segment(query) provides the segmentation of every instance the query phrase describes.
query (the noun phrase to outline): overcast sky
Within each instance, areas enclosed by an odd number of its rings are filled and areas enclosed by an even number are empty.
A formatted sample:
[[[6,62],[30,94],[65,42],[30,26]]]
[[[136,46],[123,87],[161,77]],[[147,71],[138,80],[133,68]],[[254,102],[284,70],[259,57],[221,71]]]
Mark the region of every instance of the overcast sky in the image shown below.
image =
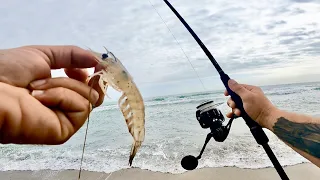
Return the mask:
[[[97,51],[103,51],[104,45],[119,58],[130,72],[145,97],[176,93],[184,93],[186,88],[192,91],[197,91],[223,88],[218,75],[211,63],[189,33],[162,0],[150,0],[156,8],[175,36],[191,62],[191,65],[180,47],[148,0],[70,0],[66,1],[58,0],[11,0],[0,3],[0,49],[32,44],[43,44],[54,45],[71,44],[85,48],[89,47]],[[206,45],[226,73],[240,82],[258,85],[313,81],[319,81],[320,67],[320,0],[249,0],[245,1],[231,0],[171,0],[172,5],[176,8]],[[66,76],[60,71],[54,71],[53,76]],[[205,87],[201,84],[197,74],[201,77]]]

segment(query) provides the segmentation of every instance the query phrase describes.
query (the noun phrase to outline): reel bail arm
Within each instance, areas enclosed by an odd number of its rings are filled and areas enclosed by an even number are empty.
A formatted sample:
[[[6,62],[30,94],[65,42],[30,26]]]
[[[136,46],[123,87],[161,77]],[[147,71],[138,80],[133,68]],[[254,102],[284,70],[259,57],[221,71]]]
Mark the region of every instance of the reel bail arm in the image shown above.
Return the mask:
[[[231,125],[234,119],[235,118],[231,118],[226,126],[222,126],[214,132],[213,132],[211,128],[211,132],[207,134],[205,142],[200,153],[197,157],[198,160],[202,158],[201,157],[204,151],[207,144],[210,140],[212,138],[213,138],[218,142],[223,142],[227,137],[230,131]]]

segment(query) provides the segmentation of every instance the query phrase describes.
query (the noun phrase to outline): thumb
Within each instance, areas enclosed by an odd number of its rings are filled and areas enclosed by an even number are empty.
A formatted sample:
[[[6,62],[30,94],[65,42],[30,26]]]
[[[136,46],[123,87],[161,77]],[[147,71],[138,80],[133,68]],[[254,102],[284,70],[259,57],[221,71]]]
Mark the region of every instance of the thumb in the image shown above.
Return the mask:
[[[231,79],[228,82],[229,87],[230,89],[241,97],[248,93],[248,90],[243,86],[237,83],[235,80]]]
[[[65,68],[64,70],[67,76],[70,78],[77,80],[81,82],[86,82],[87,76],[88,78],[88,73],[87,69],[75,68]]]

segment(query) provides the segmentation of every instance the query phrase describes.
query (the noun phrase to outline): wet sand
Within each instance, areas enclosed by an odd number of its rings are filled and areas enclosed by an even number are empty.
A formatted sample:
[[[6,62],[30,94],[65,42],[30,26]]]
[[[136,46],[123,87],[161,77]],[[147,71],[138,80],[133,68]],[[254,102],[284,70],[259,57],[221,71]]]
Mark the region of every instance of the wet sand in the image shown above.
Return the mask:
[[[281,179],[274,168],[250,169],[244,169],[233,167],[223,167],[221,168],[205,168],[178,174],[163,173],[159,172],[154,172],[137,168],[125,169],[111,173],[107,173],[86,171],[82,171],[81,176],[81,180],[237,180],[241,179],[252,180],[274,180]],[[39,171],[4,171],[0,172],[0,180],[5,180],[77,180],[78,178],[79,170],[65,170],[61,171],[45,170],[41,170]],[[310,163],[305,163],[297,165],[284,167],[285,170],[290,180],[320,180],[320,168]]]

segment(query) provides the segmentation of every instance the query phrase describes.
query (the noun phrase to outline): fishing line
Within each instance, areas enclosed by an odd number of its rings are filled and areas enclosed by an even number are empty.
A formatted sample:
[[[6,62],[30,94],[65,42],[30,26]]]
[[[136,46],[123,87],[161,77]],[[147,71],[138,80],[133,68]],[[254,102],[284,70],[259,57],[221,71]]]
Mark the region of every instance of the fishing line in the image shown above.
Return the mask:
[[[85,137],[83,145],[82,154],[80,167],[79,171],[78,180],[80,180],[81,175],[82,165],[84,154],[86,142],[88,129],[89,121],[89,117],[88,115],[88,119],[86,128]]]
[[[91,85],[89,93],[89,108],[88,119],[85,133],[85,137],[83,145],[82,153],[81,158],[80,168],[79,171],[78,180],[80,180],[82,168],[82,164],[84,156],[85,147],[86,143],[87,135],[89,124],[90,116],[91,112],[94,108],[94,106],[92,106],[92,110],[90,112],[90,105],[91,105],[90,101],[91,93],[93,88],[94,80],[96,79],[94,79]],[[88,82],[89,84],[90,79]]]
[[[186,54],[181,45],[178,41],[177,39],[168,26],[164,20],[155,7],[151,2],[152,1],[148,0],[151,5],[157,13],[158,15],[161,19],[171,34],[175,40],[176,42],[179,46],[182,51],[186,57],[194,71],[202,85],[203,89],[206,90],[206,89],[202,81],[194,67],[191,62],[189,58]]]

